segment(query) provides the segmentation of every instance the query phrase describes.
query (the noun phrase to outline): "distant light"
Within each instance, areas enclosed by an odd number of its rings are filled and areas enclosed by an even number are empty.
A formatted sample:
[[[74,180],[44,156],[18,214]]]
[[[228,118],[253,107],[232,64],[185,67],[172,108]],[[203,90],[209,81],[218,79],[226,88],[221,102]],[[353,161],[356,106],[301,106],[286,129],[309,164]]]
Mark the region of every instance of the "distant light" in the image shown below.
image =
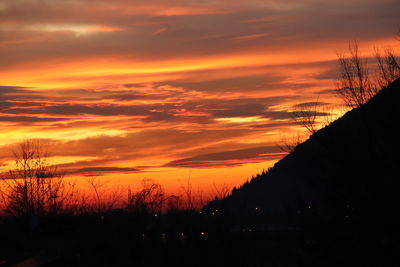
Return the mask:
[[[203,236],[206,234],[203,232],[199,233]]]
[[[213,217],[215,214],[213,211],[212,213]]]
[[[310,205],[306,208],[311,209],[311,206]]]
[[[258,207],[256,207],[255,210],[258,210]]]
[[[159,214],[155,213],[154,216],[157,217],[158,215]]]

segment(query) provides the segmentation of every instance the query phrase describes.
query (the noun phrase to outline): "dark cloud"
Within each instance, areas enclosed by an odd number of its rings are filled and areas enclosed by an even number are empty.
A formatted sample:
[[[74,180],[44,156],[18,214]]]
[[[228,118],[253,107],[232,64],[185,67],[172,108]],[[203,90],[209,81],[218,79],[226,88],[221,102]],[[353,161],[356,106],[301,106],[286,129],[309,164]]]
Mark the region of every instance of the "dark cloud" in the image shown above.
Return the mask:
[[[22,100],[26,101],[40,99],[46,98],[42,96],[39,93],[34,91],[27,87],[9,86],[0,86],[0,101],[9,101],[7,100],[16,101],[22,101]]]
[[[317,107],[320,106],[328,105],[328,103],[324,102],[314,101],[312,102],[305,102],[294,105],[295,110],[297,108]]]
[[[146,88],[147,86],[146,84],[134,83],[130,83],[128,84],[124,84],[124,87],[129,88]]]
[[[18,93],[25,92],[24,90],[28,88],[27,87],[11,86],[0,86],[0,94]]]
[[[107,98],[119,101],[123,101],[140,100],[164,100],[165,98],[165,96],[161,95],[150,95],[146,94],[130,93],[131,94],[125,93],[120,93],[118,94],[114,94],[106,96],[106,98]]]
[[[209,80],[203,81],[196,81],[168,82],[168,84],[174,86],[179,87],[183,87],[192,90],[210,92],[240,92],[244,90],[255,91],[271,90],[283,86],[279,83],[286,77],[282,76],[277,77],[269,75],[250,75],[243,77],[236,77],[220,79]],[[206,75],[207,72],[196,72],[199,74]]]
[[[282,152],[278,154],[279,150],[276,146],[268,146],[264,147],[257,147],[238,150],[218,152],[217,153],[205,154],[187,158],[172,161],[165,165],[167,167],[189,167],[187,168],[196,167],[216,167],[221,166],[221,167],[237,165],[241,165],[245,163],[254,162],[260,162],[273,159],[277,159],[283,156]]]
[[[139,172],[142,170],[138,168],[120,167],[87,167],[85,168],[75,169],[68,172],[69,175],[73,175],[71,174],[78,175],[101,175],[105,173],[126,173]]]
[[[338,92],[337,93],[337,89],[322,89],[324,90],[317,91],[316,94],[321,95],[326,95],[337,96]]]
[[[6,116],[8,117],[1,117],[0,115],[0,122],[15,122],[20,123],[33,122],[31,123],[40,122],[53,122],[67,120],[67,118],[43,118],[39,117],[21,116],[16,116],[12,117]]]
[[[285,127],[298,125],[298,122],[296,122],[293,120],[288,122],[271,123],[265,124],[266,123],[261,123],[248,125],[248,127],[255,128],[263,129],[276,128],[280,128]]]

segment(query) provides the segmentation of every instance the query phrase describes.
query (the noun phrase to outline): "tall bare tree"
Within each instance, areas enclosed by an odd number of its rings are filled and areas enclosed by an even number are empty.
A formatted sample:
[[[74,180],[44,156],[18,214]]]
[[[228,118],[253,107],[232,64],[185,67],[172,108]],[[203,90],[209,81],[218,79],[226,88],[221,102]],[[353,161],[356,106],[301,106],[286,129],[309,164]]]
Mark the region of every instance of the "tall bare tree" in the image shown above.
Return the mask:
[[[376,57],[376,58],[378,62],[378,70],[377,81],[380,87],[385,87],[397,79],[400,78],[400,61],[399,57],[396,56],[392,48],[387,48],[385,49],[384,50],[384,54],[382,55],[379,49],[375,49]]]
[[[153,213],[162,211],[165,203],[168,198],[165,193],[164,188],[160,185],[149,179],[142,180],[142,189],[136,193],[132,193],[129,189],[128,194],[127,209],[130,211],[141,214],[142,213]]]
[[[60,212],[69,194],[65,188],[63,177],[57,169],[57,166],[53,165],[49,162],[49,154],[38,140],[26,140],[18,145],[17,149],[13,152],[14,158],[14,164],[3,181],[7,187],[2,191],[5,195],[6,205],[6,211],[13,215],[41,215]]]
[[[371,81],[367,64],[367,59],[361,57],[359,50],[358,43],[355,41],[349,43],[349,55],[344,54],[338,55],[340,70],[339,78],[337,82],[337,91],[339,95],[344,100],[345,104],[351,108],[359,107],[363,105],[377,93],[377,88]]]

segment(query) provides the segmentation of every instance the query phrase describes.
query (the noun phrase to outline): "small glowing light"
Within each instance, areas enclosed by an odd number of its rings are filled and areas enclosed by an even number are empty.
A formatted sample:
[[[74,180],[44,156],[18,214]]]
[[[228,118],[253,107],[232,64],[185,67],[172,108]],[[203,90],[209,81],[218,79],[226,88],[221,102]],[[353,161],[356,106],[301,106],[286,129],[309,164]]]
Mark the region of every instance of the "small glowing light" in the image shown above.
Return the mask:
[[[213,217],[215,214],[213,211],[212,213]]]
[[[158,215],[159,214],[155,213],[154,216],[157,217]]]
[[[203,232],[199,233],[203,236],[206,234]]]
[[[258,208],[258,207],[256,207],[255,209],[257,212]]]
[[[311,206],[306,207],[309,209],[311,209]]]

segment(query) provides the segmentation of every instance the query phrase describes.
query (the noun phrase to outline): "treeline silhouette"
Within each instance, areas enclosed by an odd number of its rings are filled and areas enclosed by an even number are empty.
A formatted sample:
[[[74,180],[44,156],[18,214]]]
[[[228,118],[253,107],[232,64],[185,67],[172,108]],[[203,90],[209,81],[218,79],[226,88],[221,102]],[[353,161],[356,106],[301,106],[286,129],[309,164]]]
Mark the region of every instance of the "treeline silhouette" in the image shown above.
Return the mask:
[[[57,165],[52,164],[50,160],[51,156],[46,145],[40,140],[25,140],[16,146],[13,151],[14,161],[8,172],[1,175],[0,186],[1,213],[7,216],[36,217],[49,215],[72,214],[105,213],[117,209],[123,209],[128,212],[137,214],[156,213],[175,210],[198,210],[213,198],[224,198],[230,191],[229,186],[225,184],[215,185],[213,196],[206,196],[199,190],[195,191],[189,178],[185,184],[181,186],[181,192],[176,195],[166,193],[162,185],[157,183],[150,179],[143,179],[140,187],[133,189],[129,187],[127,189],[121,188],[111,189],[107,188],[108,181],[101,177],[92,176],[84,178],[88,186],[89,190],[79,190],[74,181],[66,178],[62,171],[58,170]]]

